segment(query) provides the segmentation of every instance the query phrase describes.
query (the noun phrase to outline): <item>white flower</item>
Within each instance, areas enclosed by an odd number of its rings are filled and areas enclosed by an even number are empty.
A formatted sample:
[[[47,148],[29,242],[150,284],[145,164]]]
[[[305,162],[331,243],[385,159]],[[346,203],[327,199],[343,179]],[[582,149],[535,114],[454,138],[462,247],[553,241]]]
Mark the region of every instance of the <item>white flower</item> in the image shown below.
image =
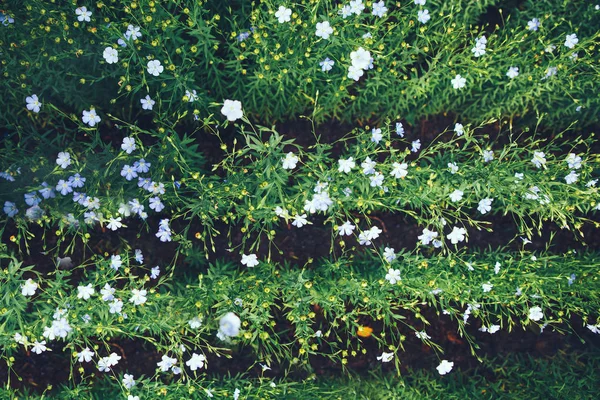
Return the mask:
[[[456,123],[454,129],[454,130],[457,135],[458,136],[462,136],[464,133],[464,128],[462,124],[458,123]]]
[[[428,340],[432,338],[424,331],[422,332],[415,332],[415,336],[419,339],[424,340]]]
[[[492,150],[484,150],[482,154],[482,156],[484,160],[484,162],[489,162],[493,160],[494,160],[494,154]]]
[[[279,10],[275,13],[275,17],[278,18],[279,23],[281,24],[287,22],[289,22],[291,19],[292,10],[283,6],[279,6]]]
[[[26,97],[26,108],[31,111],[35,113],[39,113],[42,104],[39,100],[37,95],[36,94],[32,94],[31,96]]]
[[[452,244],[456,244],[465,240],[466,230],[463,228],[453,227],[453,231],[449,234],[448,234],[446,238],[450,240]]]
[[[457,202],[461,200],[462,200],[464,192],[460,190],[456,189],[458,190],[454,190],[449,196],[452,202]]]
[[[328,21],[324,21],[316,24],[316,33],[315,33],[317,37],[320,37],[326,40],[329,39],[330,35],[333,33],[333,29]]]
[[[482,286],[483,292],[486,293],[491,291],[493,287],[493,283],[492,285],[490,282],[486,282],[488,283],[482,284]]]
[[[400,274],[400,270],[398,269],[389,268],[387,273],[385,277],[385,279],[389,281],[390,284],[394,285],[401,280]]]
[[[367,175],[376,173],[375,172],[375,170],[376,162],[371,160],[368,156],[362,164],[361,162],[361,167],[363,170],[363,174]]]
[[[127,39],[136,40],[142,37],[142,33],[140,31],[140,27],[129,24],[126,31],[125,36]]]
[[[160,274],[160,267],[158,266],[156,266],[151,269],[150,279],[157,279]]]
[[[579,175],[574,171],[572,171],[564,178],[567,184],[573,184],[573,183],[577,182]]]
[[[416,140],[411,142],[411,152],[415,152],[415,153],[419,151],[421,147],[421,144],[420,139],[418,139]]]
[[[129,390],[130,389],[135,386],[136,383],[134,379],[133,375],[129,374],[124,374],[122,381],[124,387]]]
[[[73,190],[71,185],[70,182],[69,182],[62,179],[58,181],[56,188],[56,190],[60,192],[63,196],[68,194],[72,192]]]
[[[404,136],[405,131],[402,123],[400,122],[396,122],[396,134],[401,137],[405,137]]]
[[[159,76],[164,70],[164,68],[159,60],[152,60],[147,63],[147,72],[151,75],[155,76]]]
[[[397,179],[402,179],[406,177],[408,173],[407,169],[409,164],[405,163],[400,164],[400,163],[395,162],[392,164],[393,168],[390,174],[391,175]]]
[[[109,301],[114,299],[114,297],[115,289],[111,287],[107,282],[101,291],[100,291],[102,298],[103,301]]]
[[[248,255],[244,254],[242,256],[241,263],[246,266],[251,268],[254,267],[259,264],[256,254],[252,254]]]
[[[283,168],[284,169],[291,169],[289,170],[296,168],[299,158],[294,154],[295,153],[289,152],[283,160],[282,158]]]
[[[448,163],[447,166],[449,169],[451,174],[455,174],[457,173],[459,169],[458,165],[454,162],[450,163]]]
[[[191,329],[197,329],[201,327],[202,323],[202,319],[197,316],[188,321],[188,325],[189,325]]]
[[[147,293],[148,292],[144,289],[138,290],[140,289],[132,289],[131,291],[132,295],[130,299],[129,298],[129,302],[133,303],[137,306],[146,303],[147,299],[146,297]]]
[[[368,230],[364,231],[359,234],[359,243],[362,245],[371,245],[371,241],[378,238],[380,233],[383,231],[379,228],[375,226],[374,226]]]
[[[163,203],[161,201],[159,197],[152,197],[151,199],[150,197],[150,202],[149,207],[156,212],[158,212],[162,211],[165,207]]]
[[[425,6],[424,5],[426,4],[426,0],[414,0],[414,4],[417,5]]]
[[[388,9],[385,5],[384,1],[380,1],[372,4],[372,14],[376,16],[381,18],[382,17],[387,13]]]
[[[356,227],[349,221],[347,221],[336,229],[338,229],[338,232],[341,237],[342,236],[347,235],[345,236],[350,236]]]
[[[350,65],[348,69],[348,73],[347,77],[356,81],[357,81],[362,77],[364,73],[363,69],[357,67],[353,65]]]
[[[459,74],[457,74],[451,81],[451,83],[454,89],[461,89],[465,87],[466,85],[466,78],[463,77]]]
[[[137,147],[135,143],[135,139],[132,137],[125,137],[122,142],[121,147],[121,149],[127,153],[127,154],[131,154]]]
[[[531,161],[538,169],[546,164],[545,153],[543,152],[534,151],[534,155]]]
[[[506,76],[510,78],[510,79],[514,79],[515,77],[519,75],[519,68],[517,67],[509,67],[508,72],[507,70]]]
[[[540,22],[538,18],[533,18],[532,20],[528,21],[527,25],[527,29],[532,31],[536,31],[538,30],[540,26]]]
[[[71,163],[70,153],[66,152],[59,152],[57,157],[56,162],[60,167],[64,169],[68,167]],[[45,195],[44,198],[46,198]]]
[[[378,356],[377,359],[383,362],[390,362],[394,357],[394,353],[392,353],[382,352],[381,356]]]
[[[109,302],[109,312],[112,314],[119,314],[122,312],[123,304],[122,300],[118,299],[114,299],[110,304]]]
[[[93,288],[91,283],[85,286],[78,286],[78,291],[77,298],[85,300],[88,300],[95,292],[94,288]]]
[[[238,119],[242,118],[243,114],[241,101],[235,100],[224,100],[223,106],[221,109],[221,113],[227,117],[228,121],[234,122]]]
[[[352,156],[347,159],[339,159],[338,162],[339,166],[338,167],[338,171],[340,172],[349,173],[356,165]]]
[[[177,363],[177,359],[175,358],[170,357],[166,355],[163,355],[161,361],[157,363],[157,366],[161,368],[159,369],[163,372],[167,372],[170,369]]]
[[[365,70],[367,69],[369,65],[371,60],[371,56],[370,52],[361,47],[360,46],[357,50],[350,53],[351,63],[352,66]]]
[[[373,128],[372,131],[371,141],[377,144],[379,144],[383,137],[381,128]]]
[[[322,61],[318,63],[320,65],[323,72],[329,72],[333,67],[335,63],[335,62],[327,57]]]
[[[338,15],[339,14],[345,19],[352,15],[352,10],[349,5],[345,5],[338,11]]]
[[[478,38],[475,45],[471,50],[473,53],[474,57],[479,57],[485,54],[486,52],[486,46],[487,40],[485,36],[481,36],[483,37]]]
[[[124,165],[121,172],[121,176],[125,178],[127,181],[131,181],[134,178],[139,177],[135,168],[129,165]]]
[[[38,287],[37,283],[35,283],[30,277],[25,283],[21,285],[22,292],[21,290],[21,292],[23,296],[33,296],[35,293]]]
[[[431,17],[429,13],[429,10],[425,9],[423,10],[419,10],[418,13],[417,18],[420,23],[425,24],[430,20]]]
[[[155,101],[151,99],[149,95],[146,95],[146,97],[141,99],[140,100],[140,101],[142,105],[142,109],[147,110],[152,110],[154,105],[156,102]]]
[[[446,360],[442,360],[438,367],[436,367],[440,375],[444,375],[448,373],[452,370],[454,363]]]
[[[381,187],[383,183],[384,177],[380,172],[376,172],[369,178],[370,180],[370,186],[373,187]]]
[[[115,49],[111,47],[106,47],[103,52],[103,56],[106,62],[109,64],[117,63],[118,61],[118,51]]]
[[[564,44],[567,48],[572,49],[577,45],[579,40],[578,41],[577,35],[573,33],[574,34],[568,34],[566,37]]]
[[[363,0],[351,0],[349,4],[350,9],[352,13],[356,15],[360,15],[365,8],[364,3],[363,5]]]
[[[306,214],[300,215],[296,214],[294,217],[294,222],[293,220],[292,225],[296,226],[296,227],[300,228],[307,224],[308,223]]]
[[[429,245],[432,241],[438,237],[438,232],[428,230],[426,227],[422,232],[422,235],[418,236],[418,238],[424,246],[425,245]]]
[[[92,14],[92,12],[87,10],[88,9],[84,6],[76,8],[75,12],[78,17],[77,18],[79,22],[90,22],[90,18]]]
[[[185,94],[188,98],[188,102],[190,103],[196,101],[198,98],[197,92],[194,88],[190,93],[190,91],[186,89],[186,94]]]
[[[589,188],[594,187],[595,187],[598,182],[598,179],[594,179],[587,182],[585,186]]]
[[[193,353],[191,357],[186,363],[187,367],[188,365],[192,371],[196,371],[198,369],[202,369],[204,366],[206,360],[205,356],[201,354],[199,355],[195,353]]]
[[[236,314],[229,312],[220,319],[219,323],[219,327],[218,336],[223,340],[229,337],[233,337],[238,336],[241,324],[240,318]]]
[[[544,316],[541,307],[537,306],[536,306],[529,309],[529,319],[531,319],[533,321],[538,321],[542,319]]]
[[[100,117],[96,113],[95,109],[88,110],[90,111],[84,110],[83,112],[82,121],[92,127],[94,126],[101,121]]]
[[[50,350],[50,349],[45,346],[46,342],[46,341],[39,342],[36,340],[33,344],[31,351],[37,354],[40,354],[45,351]]]
[[[565,160],[567,163],[569,168],[572,169],[580,169],[582,164],[582,158],[578,156],[574,153],[570,153],[566,158]]]
[[[109,218],[109,223],[107,224],[107,228],[113,231],[115,231],[123,226],[123,225],[120,221],[123,219],[120,217],[114,218],[110,217],[112,218]]]
[[[589,324],[586,326],[592,333],[596,334],[600,334],[600,324],[594,325]]]
[[[77,354],[76,352],[76,357],[78,357],[78,361],[81,362],[90,362],[95,353],[92,351],[87,347]]]
[[[485,198],[481,200],[478,205],[478,210],[481,214],[485,214],[491,210],[491,206],[493,199],[494,198]]]
[[[396,255],[394,249],[394,248],[385,247],[383,255],[384,259],[390,263],[396,259]]]

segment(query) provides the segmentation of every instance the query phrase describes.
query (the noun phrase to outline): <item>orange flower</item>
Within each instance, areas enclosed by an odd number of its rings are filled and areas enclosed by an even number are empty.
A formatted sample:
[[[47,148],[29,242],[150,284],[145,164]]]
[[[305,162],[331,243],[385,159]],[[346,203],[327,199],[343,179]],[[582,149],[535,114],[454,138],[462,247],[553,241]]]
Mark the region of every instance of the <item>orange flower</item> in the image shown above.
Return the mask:
[[[374,330],[370,327],[366,326],[359,326],[357,331],[357,335],[364,338],[370,337],[373,331]]]

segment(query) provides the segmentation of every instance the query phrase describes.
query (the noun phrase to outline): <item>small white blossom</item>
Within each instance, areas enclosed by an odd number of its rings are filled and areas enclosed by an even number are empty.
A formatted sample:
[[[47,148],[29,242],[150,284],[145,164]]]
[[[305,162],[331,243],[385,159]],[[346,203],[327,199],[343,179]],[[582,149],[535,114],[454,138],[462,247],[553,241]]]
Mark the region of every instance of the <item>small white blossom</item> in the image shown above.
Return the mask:
[[[417,16],[418,21],[423,24],[425,24],[429,21],[431,17],[429,11],[430,10],[425,9],[423,10],[419,10]]]
[[[385,277],[385,279],[389,281],[390,284],[394,285],[401,280],[400,274],[400,270],[398,269],[389,268],[387,273]]]
[[[279,6],[279,10],[275,13],[275,17],[277,18],[279,23],[282,24],[286,22],[290,22],[291,18],[292,10],[284,6]]]
[[[102,120],[101,119],[97,114],[94,108],[88,111],[86,110],[83,111],[82,121],[87,124],[91,127],[93,127],[98,123]]]
[[[465,87],[466,85],[466,78],[463,77],[459,74],[457,74],[451,81],[451,83],[454,89],[461,89]]]
[[[147,110],[152,110],[154,105],[156,102],[148,95],[145,96],[147,97],[140,99],[140,100],[142,107],[142,109]]]
[[[454,365],[454,363],[446,360],[442,360],[438,367],[436,367],[440,375],[444,375],[450,372],[452,369]]]
[[[529,309],[529,319],[531,319],[533,321],[538,321],[542,319],[544,316],[541,307],[537,306],[536,306]]]
[[[242,105],[240,101],[236,100],[224,100],[223,106],[221,109],[221,113],[227,117],[228,121],[232,122],[243,117]]]
[[[330,25],[329,21],[324,21],[316,24],[316,36],[319,37],[323,38],[325,40],[329,39],[330,35],[333,33],[333,29]]]
[[[39,100],[37,95],[36,94],[32,94],[31,96],[26,97],[26,108],[31,111],[35,113],[39,113],[42,104]]]
[[[451,242],[452,244],[456,244],[465,240],[466,230],[463,228],[453,227],[453,231],[449,234],[448,233],[447,237]]]
[[[567,48],[572,49],[577,45],[579,41],[576,34],[572,33],[574,34],[568,34],[566,37],[564,44]]]
[[[244,254],[242,256],[241,262],[242,264],[248,266],[246,267],[252,268],[259,264],[256,254],[252,254],[248,255]]]
[[[517,67],[509,67],[508,72],[507,70],[506,76],[511,79],[513,79],[519,75],[519,68]]]
[[[290,170],[296,168],[299,159],[294,153],[290,152],[289,152],[283,160],[282,158],[282,164],[283,169],[288,169]]]
[[[527,25],[527,29],[532,31],[536,31],[538,30],[540,26],[540,22],[538,18],[533,18],[532,20],[528,21]]]
[[[78,291],[77,298],[85,300],[88,300],[95,292],[94,288],[93,288],[91,283],[85,286],[78,286]]]
[[[84,6],[76,8],[75,12],[77,16],[78,21],[81,22],[91,22],[90,18],[92,14],[92,12],[87,10],[88,9]]]
[[[21,290],[21,292],[23,296],[33,296],[35,293],[38,287],[37,283],[35,283],[30,277],[25,283],[21,285],[22,292]]]
[[[103,52],[103,57],[108,64],[118,63],[118,51],[115,49],[111,47],[106,47]]]
[[[347,236],[351,235],[355,228],[356,228],[350,221],[346,221],[346,222],[337,228],[338,230],[339,235],[342,236],[346,235]]]
[[[462,200],[464,192],[460,190],[456,189],[458,190],[454,190],[449,196],[452,202],[457,202],[461,200]]]
[[[481,200],[478,205],[478,210],[481,214],[485,214],[491,210],[491,206],[493,199],[494,198],[485,198]]]
[[[151,75],[155,76],[159,76],[164,70],[164,68],[159,60],[152,60],[147,63],[147,72]]]
[[[394,357],[394,353],[390,353],[384,352],[381,354],[382,355],[377,357],[377,360],[379,360],[382,362],[390,362]]]

